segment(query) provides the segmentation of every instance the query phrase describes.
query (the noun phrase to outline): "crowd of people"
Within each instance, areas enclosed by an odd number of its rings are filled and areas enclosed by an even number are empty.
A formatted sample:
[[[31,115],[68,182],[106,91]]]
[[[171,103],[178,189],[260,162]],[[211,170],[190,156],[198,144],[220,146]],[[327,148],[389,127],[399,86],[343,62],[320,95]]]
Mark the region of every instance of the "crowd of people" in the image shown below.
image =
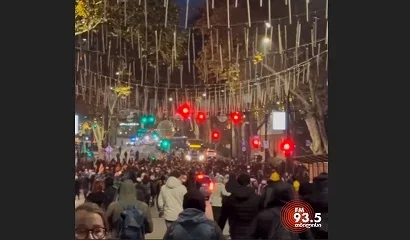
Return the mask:
[[[126,160],[96,161],[92,169],[87,169],[85,165],[78,164],[75,182],[76,199],[80,197],[81,189],[86,201],[75,209],[75,234],[77,239],[145,239],[144,235],[154,230],[150,207],[158,207],[159,217],[164,218],[167,229],[163,239],[224,239],[222,232],[228,223],[230,239],[327,239],[327,173],[320,174],[311,184],[302,165],[297,167],[294,175],[283,174],[280,170],[268,165],[263,166],[259,163],[246,164],[237,160],[228,161],[212,159],[202,162],[189,162],[176,158],[169,160]],[[303,233],[297,234],[288,231],[281,225],[280,210],[288,202],[296,198],[304,200],[312,205],[314,211],[322,213],[322,228],[312,228]],[[200,189],[201,185],[195,177],[199,174],[209,175],[215,185],[209,200],[212,207],[213,221],[205,216],[206,200]]]

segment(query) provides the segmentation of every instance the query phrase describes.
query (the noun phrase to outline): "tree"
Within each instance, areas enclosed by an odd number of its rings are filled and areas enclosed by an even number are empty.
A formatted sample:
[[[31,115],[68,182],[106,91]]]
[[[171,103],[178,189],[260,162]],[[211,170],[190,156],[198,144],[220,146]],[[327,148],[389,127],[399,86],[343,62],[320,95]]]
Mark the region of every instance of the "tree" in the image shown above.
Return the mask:
[[[203,28],[206,40],[196,62],[201,78],[205,81],[212,82],[218,80],[222,82],[226,82],[231,94],[236,94],[242,81],[274,74],[281,80],[281,86],[279,92],[287,94],[289,91],[294,106],[302,115],[306,123],[312,139],[311,151],[315,154],[328,153],[327,138],[324,126],[324,117],[327,111],[327,72],[323,58],[327,56],[327,53],[322,55],[315,60],[309,60],[308,64],[303,64],[304,71],[309,76],[308,80],[289,89],[284,86],[286,81],[290,81],[286,77],[279,73],[292,68],[301,68],[300,63],[308,58],[313,58],[317,53],[310,53],[305,57],[305,46],[297,53],[294,48],[296,35],[295,24],[282,23],[282,30],[287,25],[287,42],[282,38],[282,51],[279,47],[278,41],[271,42],[269,47],[262,45],[261,41],[269,32],[272,27],[277,35],[279,27],[273,25],[267,30],[263,21],[268,19],[268,12],[255,5],[259,5],[259,1],[253,1],[251,8],[252,21],[262,20],[260,24],[253,24],[247,31],[244,26],[237,27],[237,24],[247,22],[247,10],[244,1],[239,1],[239,8],[230,7],[231,37],[227,33],[227,9],[221,0],[220,5],[210,12],[210,19],[211,25],[225,27],[213,27],[212,31],[206,27],[208,23],[206,12],[201,17],[197,25]],[[258,103],[258,108],[252,109],[257,122],[266,113],[278,108],[283,108],[283,96],[278,95],[273,98],[272,102]],[[272,18],[287,16],[287,7],[281,3],[275,6],[280,1],[272,2]],[[311,43],[311,31],[312,27],[309,22],[301,31],[300,45]],[[323,21],[316,26],[318,39],[325,35],[321,28]],[[310,10],[324,8],[324,0],[318,5],[312,6]],[[236,61],[236,49],[239,45],[239,59]],[[294,9],[305,10],[294,2]],[[270,54],[276,54],[276,62],[272,59]],[[322,52],[326,52],[325,46],[322,42]],[[215,36],[218,30],[218,46]],[[319,51],[316,45],[314,50]],[[325,18],[319,18],[326,22]],[[229,60],[229,49],[231,55]],[[280,55],[276,53],[281,51]]]
[[[103,1],[97,0],[76,0],[75,5],[75,36],[76,36],[89,31],[97,27],[100,23],[104,22],[104,6]]]
[[[97,22],[92,16],[103,16],[103,21],[99,21],[100,25],[91,27],[82,26],[82,30],[77,32],[85,41],[80,42],[76,47],[78,55],[77,61],[81,61],[78,68],[95,72],[102,76],[108,76],[123,83],[120,87],[129,87],[126,82],[140,80],[141,69],[139,65],[143,66],[146,81],[150,81],[149,77],[154,76],[153,72],[160,72],[164,64],[171,64],[178,66],[180,58],[185,54],[184,33],[177,28],[179,21],[179,13],[177,7],[172,1],[168,1],[168,8],[164,7],[164,0],[129,0],[125,1],[109,0],[101,2],[91,2],[95,4],[87,5],[85,0],[76,0],[76,26],[81,24],[81,19],[90,19],[89,21]],[[132,93],[120,96],[116,93],[103,91],[110,96],[108,105],[109,117],[108,122],[110,136],[115,136],[115,121],[117,113],[117,104]],[[93,81],[92,74],[81,74],[78,70],[77,79],[83,78],[85,82]],[[88,94],[96,94],[96,91],[89,91]],[[165,15],[167,20],[167,26],[165,26]],[[99,85],[99,88],[104,88],[104,85]],[[112,85],[114,89],[114,80]]]
[[[92,131],[94,138],[96,144],[98,149],[98,155],[101,160],[104,156],[104,152],[102,144],[102,142],[104,139],[105,131],[102,122],[97,120],[97,118],[93,118],[93,120],[83,122],[81,127],[80,134],[83,135],[87,133],[88,131]]]

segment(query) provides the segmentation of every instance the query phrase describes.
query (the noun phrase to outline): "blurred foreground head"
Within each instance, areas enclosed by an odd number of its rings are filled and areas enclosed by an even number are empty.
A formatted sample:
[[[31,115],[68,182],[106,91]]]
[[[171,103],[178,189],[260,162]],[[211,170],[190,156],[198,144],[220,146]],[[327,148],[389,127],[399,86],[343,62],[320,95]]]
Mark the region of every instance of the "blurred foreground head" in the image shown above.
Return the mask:
[[[190,190],[184,195],[183,206],[184,209],[191,208],[197,209],[201,211],[205,212],[206,206],[205,198],[201,192],[195,189],[191,189],[193,190]]]
[[[96,204],[92,203],[85,203],[75,208],[75,239],[107,239],[108,225],[104,212]]]

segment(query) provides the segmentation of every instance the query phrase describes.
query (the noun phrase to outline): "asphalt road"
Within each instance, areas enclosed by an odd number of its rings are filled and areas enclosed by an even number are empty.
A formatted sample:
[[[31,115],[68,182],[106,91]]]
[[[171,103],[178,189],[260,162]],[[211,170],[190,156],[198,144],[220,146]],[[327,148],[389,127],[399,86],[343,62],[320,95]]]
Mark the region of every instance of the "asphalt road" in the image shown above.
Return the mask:
[[[151,209],[151,213],[154,225],[154,231],[151,233],[146,235],[146,239],[162,239],[165,234],[166,230],[165,222],[163,218],[159,218],[158,216],[158,212],[156,207],[152,207]],[[206,215],[209,219],[213,219],[212,209],[211,206],[207,200],[206,205]],[[84,199],[82,195],[80,199],[75,201],[75,205],[76,207],[84,202]],[[227,223],[224,229],[223,234],[227,236],[229,235],[229,226]]]

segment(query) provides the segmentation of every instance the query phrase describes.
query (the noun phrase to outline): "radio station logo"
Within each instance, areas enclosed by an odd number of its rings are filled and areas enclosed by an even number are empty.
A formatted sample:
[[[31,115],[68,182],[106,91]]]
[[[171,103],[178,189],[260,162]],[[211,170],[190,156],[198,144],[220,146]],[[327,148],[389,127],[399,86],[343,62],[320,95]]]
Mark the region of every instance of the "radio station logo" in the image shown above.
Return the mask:
[[[283,226],[292,232],[299,233],[307,231],[310,228],[320,228],[322,219],[321,217],[321,213],[314,213],[312,206],[308,203],[302,200],[292,200],[283,207],[281,211],[281,221]]]

